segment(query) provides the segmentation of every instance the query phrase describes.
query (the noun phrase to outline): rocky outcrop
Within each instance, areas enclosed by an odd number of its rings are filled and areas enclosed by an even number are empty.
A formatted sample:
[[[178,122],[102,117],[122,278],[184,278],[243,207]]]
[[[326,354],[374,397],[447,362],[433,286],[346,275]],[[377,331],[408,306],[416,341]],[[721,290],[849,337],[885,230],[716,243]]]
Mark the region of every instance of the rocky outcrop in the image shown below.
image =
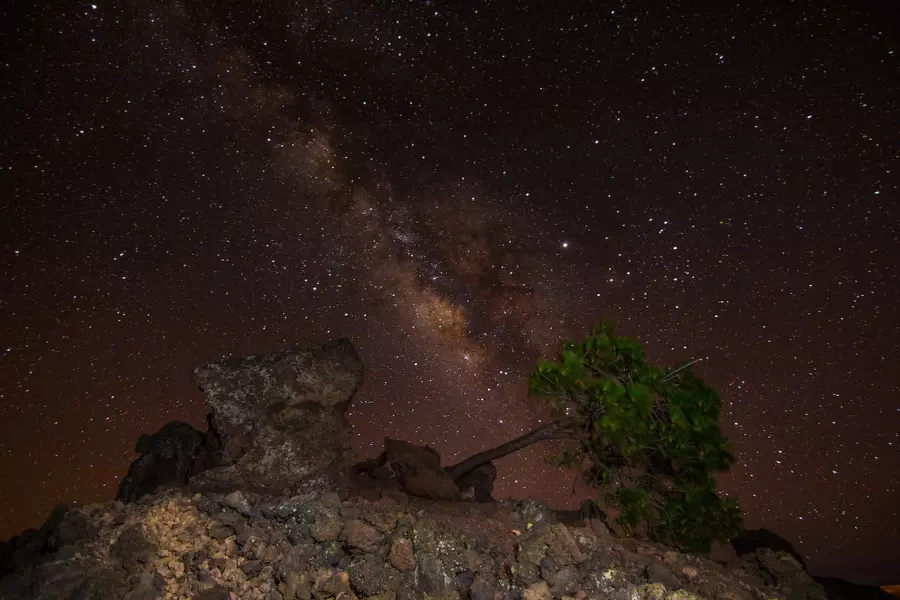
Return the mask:
[[[754,552],[741,557],[741,565],[744,570],[756,576],[767,585],[777,588],[787,600],[826,600],[827,596],[822,586],[815,581],[808,573],[802,563],[789,553],[785,551],[776,551],[769,548],[762,548]]]
[[[776,552],[785,552],[789,554],[798,562],[805,567],[805,562],[802,556],[796,550],[790,542],[773,532],[764,528],[753,530],[744,530],[738,535],[731,540],[731,544],[738,556],[754,553],[760,549],[767,548]]]
[[[343,416],[362,379],[362,366],[350,342],[342,341],[270,355],[218,361],[197,368],[194,377],[205,393],[211,428],[204,435],[183,423],[172,423],[138,441],[139,456],[122,483],[117,501],[83,507],[57,506],[41,530],[30,530],[0,546],[0,600],[13,599],[352,600],[823,600],[823,591],[790,554],[763,548],[742,557],[741,568],[730,569],[721,563],[622,535],[593,505],[561,514],[531,500],[491,502],[490,493],[497,472],[490,463],[452,477],[435,450],[388,438],[382,456],[357,466],[362,479],[350,478],[349,428]]]
[[[162,598],[201,599],[312,600],[374,598],[381,600],[732,600],[787,600],[783,581],[765,579],[743,569],[730,570],[710,560],[632,538],[617,538],[597,519],[560,523],[551,509],[529,500],[486,503],[432,501],[389,490],[368,499],[351,492],[344,496],[332,492],[291,496],[276,502],[239,491],[229,493],[192,493],[174,488],[130,504],[114,502],[64,510],[55,516],[54,532],[69,531],[41,553],[16,562],[16,570],[0,580],[0,599],[101,598],[143,599]],[[788,574],[792,591],[803,574],[798,571]]]
[[[157,433],[150,435],[141,435],[136,445],[136,452],[140,455],[131,465],[118,490],[116,499],[126,502],[132,502],[147,494],[152,493],[161,486],[188,484],[190,477],[220,463],[218,437],[210,433],[200,432],[188,423],[176,421],[164,425]]]
[[[491,463],[479,467],[454,480],[441,465],[441,458],[437,451],[427,446],[419,446],[406,441],[389,438],[385,438],[385,451],[376,458],[363,461],[354,465],[354,472],[368,476],[377,481],[386,482],[395,482],[399,488],[415,496],[435,500],[457,500],[464,499],[486,502],[492,500],[493,484],[496,478],[496,467]]]
[[[194,379],[203,391],[208,412],[209,430],[203,434],[184,422],[167,423],[157,434],[141,436],[137,446],[138,456],[121,484],[117,498],[125,502],[132,502],[162,486],[190,484],[191,489],[227,491],[237,489],[278,495],[315,485],[319,490],[340,487],[352,460],[350,427],[344,415],[362,381],[363,367],[357,352],[349,340],[342,339],[311,348],[295,348],[281,353],[219,360],[194,369]]]
[[[353,458],[350,444],[351,432],[345,413],[362,381],[363,366],[353,345],[345,338],[316,347],[296,349],[277,354],[226,359],[201,366],[194,370],[194,379],[203,391],[211,416],[211,426],[221,438],[225,465],[205,471],[191,480],[192,489],[249,489],[260,492],[281,493],[298,487],[323,476],[334,484],[349,468]]]
[[[441,466],[441,457],[433,448],[420,446],[405,441],[386,438],[385,443],[385,453],[386,463],[390,468],[398,483],[405,489],[416,496],[437,500],[457,500],[461,498],[460,491],[450,476],[446,474]]]
[[[40,529],[27,529],[7,542],[0,543],[0,577],[12,572],[27,568],[59,553],[63,549],[95,534],[97,524],[90,518],[74,510],[67,504],[58,504],[53,509],[48,519]]]
[[[463,493],[465,497],[472,499],[478,502],[486,502],[492,500],[493,487],[497,476],[497,471],[496,466],[492,463],[487,463],[458,478],[455,482],[457,486]]]

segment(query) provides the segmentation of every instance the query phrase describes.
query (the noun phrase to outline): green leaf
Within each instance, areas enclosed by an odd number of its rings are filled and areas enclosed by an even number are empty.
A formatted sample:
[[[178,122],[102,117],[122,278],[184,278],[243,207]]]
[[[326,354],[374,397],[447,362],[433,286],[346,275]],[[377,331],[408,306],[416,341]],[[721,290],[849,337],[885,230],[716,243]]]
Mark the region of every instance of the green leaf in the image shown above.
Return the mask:
[[[628,394],[642,414],[649,413],[652,402],[652,391],[648,386],[638,383],[633,383],[628,385]]]

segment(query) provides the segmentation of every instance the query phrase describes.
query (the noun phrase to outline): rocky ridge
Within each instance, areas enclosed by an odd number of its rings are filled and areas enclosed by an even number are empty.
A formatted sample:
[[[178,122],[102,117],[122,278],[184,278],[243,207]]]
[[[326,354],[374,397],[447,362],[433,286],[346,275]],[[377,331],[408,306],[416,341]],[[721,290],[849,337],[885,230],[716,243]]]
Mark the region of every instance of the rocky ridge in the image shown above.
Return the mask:
[[[0,599],[154,599],[455,600],[825,600],[824,591],[791,554],[762,547],[740,558],[733,554],[720,560],[688,554],[612,531],[601,515],[587,511],[554,511],[530,500],[494,502],[489,495],[495,472],[490,464],[463,480],[448,480],[434,450],[388,439],[383,456],[350,469],[349,428],[343,416],[362,380],[362,364],[349,341],[340,340],[313,348],[299,348],[278,354],[217,361],[194,370],[210,410],[208,431],[201,433],[183,424],[169,425],[138,443],[139,456],[124,479],[116,501],[81,507],[59,505],[41,529],[28,531],[0,547]]]
[[[0,598],[55,598],[148,600],[158,598],[184,599],[347,600],[372,597],[381,600],[587,600],[823,600],[823,590],[789,554],[763,549],[729,567],[708,558],[686,554],[643,540],[615,537],[599,519],[563,523],[553,510],[528,500],[482,503],[426,500],[392,490],[343,497],[334,491],[293,496],[273,505],[255,494],[236,491],[225,494],[168,490],[126,505],[120,501],[81,507],[59,508],[54,523],[43,531],[42,548],[19,563],[0,582]]]

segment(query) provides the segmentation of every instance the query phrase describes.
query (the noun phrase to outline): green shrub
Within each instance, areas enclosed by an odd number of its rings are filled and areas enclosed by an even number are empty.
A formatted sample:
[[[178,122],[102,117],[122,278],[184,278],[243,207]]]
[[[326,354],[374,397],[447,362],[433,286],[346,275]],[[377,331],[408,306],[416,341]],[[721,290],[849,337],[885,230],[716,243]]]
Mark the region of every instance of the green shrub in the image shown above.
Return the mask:
[[[669,372],[647,363],[642,346],[634,339],[616,336],[610,323],[603,322],[581,343],[561,343],[557,361],[541,361],[529,377],[529,393],[547,397],[556,418],[568,420],[576,445],[551,458],[554,464],[581,469],[586,482],[598,491],[597,504],[620,510],[619,523],[627,528],[645,527],[650,538],[696,552],[708,551],[713,540],[727,541],[741,530],[741,515],[736,499],[721,497],[716,490],[715,473],[727,471],[735,463],[727,440],[718,427],[721,404],[718,394],[692,373],[688,363]]]

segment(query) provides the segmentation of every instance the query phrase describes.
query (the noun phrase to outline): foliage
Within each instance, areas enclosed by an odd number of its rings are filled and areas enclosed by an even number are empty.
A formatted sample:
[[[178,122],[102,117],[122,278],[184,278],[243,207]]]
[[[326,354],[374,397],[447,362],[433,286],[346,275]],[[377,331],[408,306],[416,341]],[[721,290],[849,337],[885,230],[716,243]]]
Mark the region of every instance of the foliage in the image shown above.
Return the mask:
[[[529,394],[547,396],[556,417],[569,420],[577,445],[551,460],[556,464],[581,469],[588,484],[598,490],[598,503],[621,510],[618,522],[627,528],[646,527],[651,538],[692,551],[708,551],[713,540],[726,541],[739,532],[742,518],[736,500],[718,496],[714,473],[727,471],[735,462],[727,440],[718,427],[721,404],[719,395],[691,372],[689,363],[668,372],[647,363],[641,345],[634,339],[616,336],[610,323],[603,321],[582,343],[561,343],[557,361],[541,361],[529,378]]]

